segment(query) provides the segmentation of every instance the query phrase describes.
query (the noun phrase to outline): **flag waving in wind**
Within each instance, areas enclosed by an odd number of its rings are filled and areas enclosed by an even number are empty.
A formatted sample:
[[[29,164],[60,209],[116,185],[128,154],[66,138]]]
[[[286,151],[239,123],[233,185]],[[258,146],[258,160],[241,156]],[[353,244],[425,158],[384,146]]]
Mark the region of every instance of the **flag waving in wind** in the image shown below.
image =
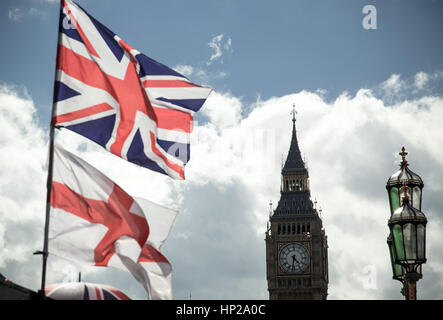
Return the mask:
[[[52,123],[57,126],[67,128],[96,142],[114,154],[133,163],[170,176],[175,179],[184,179],[184,167],[190,157],[190,134],[192,130],[193,116],[202,106],[212,89],[194,84],[181,74],[139,52],[127,44],[111,31],[70,0],[63,0],[61,5],[54,100],[54,111]]]
[[[150,299],[172,299],[172,269],[170,263],[159,251],[167,237],[175,219],[176,211],[158,205],[144,199],[136,199],[132,197],[99,171],[83,160],[65,150],[60,146],[54,143],[54,159],[53,178],[50,205],[51,222],[49,232],[49,252],[56,255],[75,261],[91,265],[112,267],[129,272],[141,283],[146,290]]]

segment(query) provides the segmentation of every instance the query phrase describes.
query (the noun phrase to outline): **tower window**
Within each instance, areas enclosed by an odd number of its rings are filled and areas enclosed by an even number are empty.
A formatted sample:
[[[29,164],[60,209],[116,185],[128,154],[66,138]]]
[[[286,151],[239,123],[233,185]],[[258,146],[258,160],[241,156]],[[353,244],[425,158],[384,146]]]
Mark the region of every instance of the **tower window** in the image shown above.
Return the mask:
[[[305,224],[303,224],[302,227],[302,233],[306,232],[305,231]]]
[[[292,224],[292,234],[295,234],[295,224]]]
[[[301,225],[297,224],[297,234],[300,234],[300,226]]]
[[[310,225],[308,222],[307,227],[307,232],[310,233]]]
[[[282,225],[278,224],[278,229],[277,233],[280,234],[281,232],[281,226]]]
[[[283,225],[282,234],[285,234],[286,232],[286,225]]]

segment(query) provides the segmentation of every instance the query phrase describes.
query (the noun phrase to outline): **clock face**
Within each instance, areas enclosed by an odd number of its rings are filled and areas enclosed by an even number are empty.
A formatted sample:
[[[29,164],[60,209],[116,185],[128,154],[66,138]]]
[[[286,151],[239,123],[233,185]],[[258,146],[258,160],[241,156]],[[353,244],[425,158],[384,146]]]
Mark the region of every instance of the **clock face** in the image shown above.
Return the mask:
[[[294,273],[302,272],[308,265],[309,261],[309,256],[308,252],[305,247],[295,243],[291,243],[283,247],[280,252],[279,259],[280,265],[284,271]]]

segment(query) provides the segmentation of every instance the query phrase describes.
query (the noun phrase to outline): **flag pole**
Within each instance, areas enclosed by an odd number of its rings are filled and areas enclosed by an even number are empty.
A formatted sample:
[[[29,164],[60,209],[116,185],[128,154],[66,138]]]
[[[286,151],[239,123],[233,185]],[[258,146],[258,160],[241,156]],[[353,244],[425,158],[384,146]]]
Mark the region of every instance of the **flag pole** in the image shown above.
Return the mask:
[[[42,269],[41,288],[39,293],[42,300],[44,300],[45,296],[46,268],[47,264],[48,252],[49,223],[50,217],[50,206],[52,186],[53,167],[54,143],[54,132],[55,127],[51,121],[50,128],[49,153],[48,169],[47,184],[46,212],[45,216],[44,237],[43,251],[35,253],[42,254]]]
[[[45,287],[46,279],[47,259],[49,254],[48,249],[49,228],[51,195],[53,178],[54,145],[55,123],[54,125],[53,121],[55,114],[55,103],[53,100],[50,123],[49,142],[49,154],[48,165],[47,186],[46,209],[45,217],[44,234],[43,251],[37,251],[33,254],[42,254],[42,270],[41,287],[39,293],[40,299],[43,300],[45,299]],[[57,72],[57,61],[59,56],[58,52],[58,48],[59,40],[60,35],[58,34],[57,40],[56,62],[54,78],[54,86],[53,93],[55,90],[55,84]],[[61,11],[63,7],[63,0],[60,0],[59,19],[59,25],[60,27],[62,15]]]

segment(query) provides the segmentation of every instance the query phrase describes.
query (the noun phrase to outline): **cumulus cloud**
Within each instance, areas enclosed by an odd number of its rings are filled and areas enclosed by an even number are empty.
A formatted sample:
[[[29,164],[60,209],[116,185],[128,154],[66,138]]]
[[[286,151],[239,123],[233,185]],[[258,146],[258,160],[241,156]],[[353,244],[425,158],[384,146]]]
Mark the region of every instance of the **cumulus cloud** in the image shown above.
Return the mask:
[[[443,70],[439,70],[432,72],[419,71],[414,76],[408,77],[403,77],[399,74],[393,74],[389,76],[389,78],[379,84],[374,90],[375,94],[385,101],[385,103],[392,104],[398,103],[402,101],[418,98],[426,94],[430,95],[441,85],[441,81],[443,78]]]
[[[175,225],[164,247],[164,253],[172,263],[174,274],[173,286],[175,299],[188,299],[190,292],[195,299],[267,299],[264,237],[269,211],[269,199],[276,203],[279,198],[281,159],[286,156],[289,147],[292,127],[290,112],[294,102],[297,107],[297,132],[301,151],[306,155],[309,168],[312,196],[319,201],[329,244],[329,299],[401,299],[400,284],[392,280],[387,244],[389,209],[385,186],[388,177],[398,169],[400,147],[406,146],[410,168],[424,179],[423,209],[428,219],[427,245],[428,261],[423,269],[424,277],[419,283],[419,298],[442,299],[443,283],[440,276],[443,269],[442,244],[442,184],[439,178],[443,173],[443,151],[440,147],[443,135],[439,119],[443,119],[443,98],[433,95],[427,95],[388,105],[370,89],[361,89],[354,95],[342,94],[333,101],[325,101],[320,90],[315,92],[305,91],[259,101],[246,107],[241,99],[229,93],[212,93],[201,111],[210,121],[195,126],[191,141],[191,159],[186,168],[187,181],[176,181],[123,161],[70,131],[59,132],[57,139],[109,176],[131,194],[180,209]],[[30,254],[41,240],[43,222],[46,145],[44,128],[38,127],[34,118],[35,108],[30,97],[5,86],[0,93],[0,146],[4,155],[0,175],[2,191],[0,195],[0,244],[1,248],[0,271],[20,284],[34,288],[38,288],[39,260]],[[80,269],[85,281],[111,284],[121,289],[134,298],[145,299],[144,291],[131,276],[119,271],[73,265],[61,259],[50,257],[49,282],[63,281]],[[393,86],[402,79],[394,77],[389,83]]]
[[[7,268],[9,272],[1,272],[20,281],[22,276],[27,280],[27,276],[32,274],[36,260],[32,255],[33,250],[41,249],[41,237],[37,236],[38,232],[43,232],[42,215],[38,214],[44,211],[44,188],[45,184],[44,167],[46,156],[44,149],[43,131],[36,126],[35,107],[29,95],[24,91],[20,94],[17,88],[1,85],[0,90],[0,151],[2,155],[0,159],[0,226],[0,253],[0,269]],[[8,269],[11,265],[18,265],[21,267]]]

